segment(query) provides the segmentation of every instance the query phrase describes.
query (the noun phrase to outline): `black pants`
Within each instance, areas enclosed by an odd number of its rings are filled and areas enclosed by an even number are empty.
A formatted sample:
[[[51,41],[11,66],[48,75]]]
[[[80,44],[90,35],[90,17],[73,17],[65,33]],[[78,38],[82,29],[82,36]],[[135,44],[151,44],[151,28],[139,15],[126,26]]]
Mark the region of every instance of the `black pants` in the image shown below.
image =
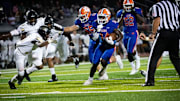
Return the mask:
[[[147,73],[148,73],[146,77],[146,82],[154,82],[154,77],[157,65],[157,63],[159,59],[162,55],[163,52],[165,51],[169,51],[169,53],[170,59],[172,63],[176,69],[176,70],[180,76],[180,65],[179,48],[179,33],[176,31],[161,30],[160,33],[158,33],[151,49],[151,52],[149,58],[148,65],[148,69]]]

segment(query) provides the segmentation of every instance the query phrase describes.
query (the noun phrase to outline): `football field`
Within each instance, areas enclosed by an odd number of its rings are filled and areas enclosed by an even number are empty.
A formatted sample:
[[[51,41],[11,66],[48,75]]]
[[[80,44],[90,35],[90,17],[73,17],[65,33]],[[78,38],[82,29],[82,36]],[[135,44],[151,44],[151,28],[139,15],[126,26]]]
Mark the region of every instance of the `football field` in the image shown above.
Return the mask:
[[[124,67],[123,69],[119,69],[118,65],[115,63],[109,64],[107,71],[110,80],[98,80],[98,72],[96,72],[93,83],[92,85],[84,86],[83,83],[87,80],[89,76],[89,72],[91,65],[90,63],[81,63],[78,69],[75,68],[74,64],[65,64],[56,66],[55,68],[59,81],[55,82],[47,82],[51,77],[50,71],[47,66],[43,69],[35,72],[30,75],[31,82],[26,81],[25,78],[21,85],[16,84],[17,89],[13,90],[9,89],[8,81],[17,73],[17,69],[6,69],[0,70],[1,74],[0,79],[0,101],[16,101],[14,100],[23,101],[180,101],[180,79],[175,70],[168,57],[164,57],[161,64],[157,70],[155,76],[155,86],[147,87],[143,87],[140,85],[144,84],[145,79],[139,72],[134,75],[129,75],[130,71],[131,71],[131,67],[127,59],[123,59]],[[148,58],[141,58],[141,65],[140,70],[146,70]]]

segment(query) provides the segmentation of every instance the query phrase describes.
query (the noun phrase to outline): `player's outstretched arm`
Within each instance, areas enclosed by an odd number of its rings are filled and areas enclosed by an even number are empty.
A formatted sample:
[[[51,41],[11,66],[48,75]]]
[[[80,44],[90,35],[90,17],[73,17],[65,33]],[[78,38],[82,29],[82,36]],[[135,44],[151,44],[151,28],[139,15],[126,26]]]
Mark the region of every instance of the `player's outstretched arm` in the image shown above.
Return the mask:
[[[0,36],[0,40],[3,40],[9,38],[13,36],[19,35],[20,34],[17,29],[15,29],[6,34],[4,34]]]
[[[0,35],[0,40],[6,40],[8,38],[12,37],[10,33],[6,33],[8,34],[4,34]]]
[[[71,25],[73,26],[65,27],[64,28],[64,32],[72,32],[78,30],[80,28],[76,25]]]

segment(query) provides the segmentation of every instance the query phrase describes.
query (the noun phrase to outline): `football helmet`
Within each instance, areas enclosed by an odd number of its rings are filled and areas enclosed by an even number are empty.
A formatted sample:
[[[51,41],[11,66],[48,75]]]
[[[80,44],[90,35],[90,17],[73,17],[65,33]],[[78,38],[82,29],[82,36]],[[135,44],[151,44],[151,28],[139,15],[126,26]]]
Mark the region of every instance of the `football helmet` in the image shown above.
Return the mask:
[[[38,31],[38,32],[44,40],[47,40],[49,33],[50,35],[50,31],[48,27],[49,26],[44,25],[40,27]]]
[[[47,15],[45,19],[45,23],[44,21],[45,25],[46,25],[50,28],[52,28],[54,24],[54,20],[51,15]]]
[[[26,13],[26,19],[28,23],[28,24],[33,25],[35,25],[37,21],[37,16],[38,16],[37,12],[31,9],[32,10],[28,10]]]
[[[88,21],[90,17],[91,13],[91,11],[89,7],[85,6],[84,6],[80,8],[79,11],[78,17],[82,24],[83,23],[84,23]]]
[[[123,3],[123,8],[124,8],[126,12],[131,12],[131,11],[134,6],[134,1],[132,0],[124,0]]]
[[[111,17],[111,13],[107,8],[104,8],[100,9],[97,15],[97,18],[98,24],[102,24],[100,25],[108,23]]]

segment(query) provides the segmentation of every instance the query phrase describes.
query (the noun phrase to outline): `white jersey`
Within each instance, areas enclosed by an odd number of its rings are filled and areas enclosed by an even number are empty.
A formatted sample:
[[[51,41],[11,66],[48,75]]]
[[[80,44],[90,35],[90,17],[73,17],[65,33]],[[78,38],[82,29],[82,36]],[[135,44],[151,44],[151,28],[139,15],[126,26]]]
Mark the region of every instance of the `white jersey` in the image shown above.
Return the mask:
[[[37,48],[37,45],[45,41],[43,39],[38,33],[33,33],[35,34],[31,34],[22,40],[18,42],[17,41],[17,46],[16,46],[19,51],[23,54],[27,54],[33,50]]]
[[[36,24],[34,25],[27,24],[29,23],[27,21],[20,25],[17,29],[17,30],[19,33],[20,36],[22,33],[26,33],[27,36],[33,33],[37,33],[37,32],[40,27],[40,26],[44,25],[44,20],[46,19],[42,18],[38,18]]]
[[[61,42],[60,41],[59,39],[64,35],[62,35],[63,33],[62,29],[63,31],[63,27],[60,25],[55,23],[53,28],[51,30],[49,37],[57,41],[57,43],[52,43],[48,44],[45,55],[46,58],[53,58],[54,57],[57,50],[57,47],[61,47],[63,46],[57,44]]]

